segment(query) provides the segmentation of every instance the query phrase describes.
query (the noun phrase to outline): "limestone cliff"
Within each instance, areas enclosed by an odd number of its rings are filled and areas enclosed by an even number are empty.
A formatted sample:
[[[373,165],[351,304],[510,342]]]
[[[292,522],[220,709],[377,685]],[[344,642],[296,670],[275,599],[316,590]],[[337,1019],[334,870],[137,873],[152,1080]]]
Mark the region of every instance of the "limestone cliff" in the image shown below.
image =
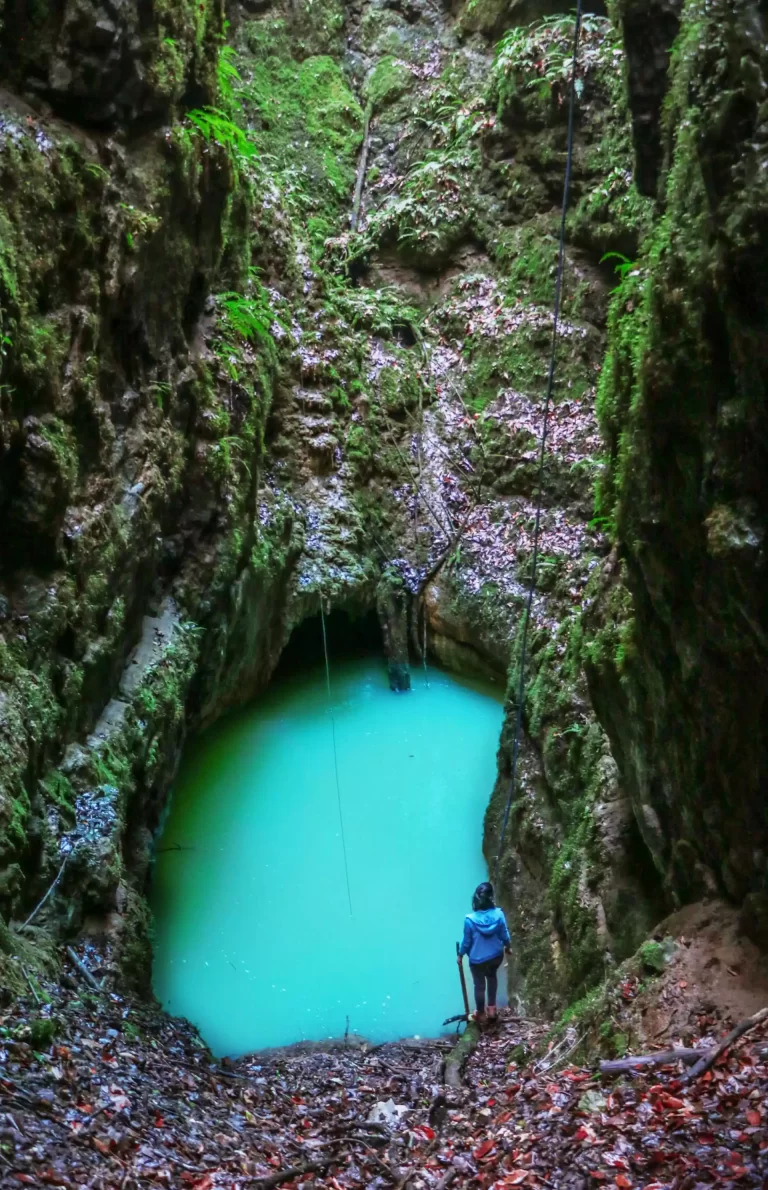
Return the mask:
[[[293,626],[320,607],[379,608],[399,682],[406,642],[454,667],[508,675],[514,693],[536,497],[536,445],[546,384],[565,148],[572,17],[529,10],[493,0],[438,6],[427,0],[218,4],[65,1],[50,8],[5,3],[0,52],[9,90],[0,95],[0,492],[3,516],[0,574],[0,909],[18,924],[59,876],[37,922],[74,933],[87,920],[117,930],[133,956],[146,960],[145,893],[153,839],[187,733],[266,685]],[[543,497],[544,512],[520,776],[498,878],[515,934],[515,992],[529,1004],[555,1006],[635,949],[671,897],[696,890],[706,866],[733,896],[752,888],[761,861],[732,852],[729,883],[719,845],[756,835],[757,795],[726,830],[725,793],[760,780],[759,676],[760,588],[759,349],[759,99],[762,76],[746,7],[721,55],[696,39],[715,17],[636,1],[615,17],[586,15],[578,64],[574,171],[567,229],[565,301]],[[499,752],[499,778],[486,818],[485,850],[493,869],[508,786],[513,694]],[[737,303],[742,286],[753,294],[753,323]],[[750,744],[730,726],[751,716]],[[700,82],[715,61],[724,85]],[[645,9],[654,13],[653,36],[643,43]],[[682,827],[703,805],[711,818]],[[717,673],[731,684],[711,698]]]
[[[613,304],[608,355],[597,402],[610,456],[597,496],[616,546],[602,573],[596,604],[587,618],[587,671],[593,704],[609,735],[646,848],[668,895],[680,902],[713,890],[745,905],[745,926],[766,941],[768,818],[766,814],[766,485],[766,162],[768,70],[761,6],[749,4],[646,5],[629,1],[622,9],[640,176],[657,201],[655,224]],[[652,57],[645,42],[647,13],[655,14]]]

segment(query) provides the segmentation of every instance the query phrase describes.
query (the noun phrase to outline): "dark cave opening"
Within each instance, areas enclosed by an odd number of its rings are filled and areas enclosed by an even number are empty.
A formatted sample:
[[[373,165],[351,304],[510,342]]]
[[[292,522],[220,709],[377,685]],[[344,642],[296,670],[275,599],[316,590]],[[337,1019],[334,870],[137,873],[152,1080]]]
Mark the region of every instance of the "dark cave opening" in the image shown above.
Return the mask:
[[[355,614],[335,609],[325,614],[325,629],[330,662],[380,655],[385,665],[382,635],[378,618],[373,609]],[[292,675],[324,663],[323,625],[320,613],[304,619],[293,631],[281,656],[273,679]]]

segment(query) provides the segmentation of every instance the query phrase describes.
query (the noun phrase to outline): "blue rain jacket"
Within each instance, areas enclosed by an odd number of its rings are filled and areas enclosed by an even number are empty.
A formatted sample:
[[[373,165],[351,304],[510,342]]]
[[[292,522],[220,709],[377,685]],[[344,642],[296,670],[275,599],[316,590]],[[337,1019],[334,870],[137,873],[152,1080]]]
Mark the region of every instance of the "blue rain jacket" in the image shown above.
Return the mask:
[[[470,964],[479,964],[487,962],[500,956],[511,940],[504,913],[501,909],[496,908],[474,911],[465,917],[463,942],[460,947],[460,954],[469,956]]]

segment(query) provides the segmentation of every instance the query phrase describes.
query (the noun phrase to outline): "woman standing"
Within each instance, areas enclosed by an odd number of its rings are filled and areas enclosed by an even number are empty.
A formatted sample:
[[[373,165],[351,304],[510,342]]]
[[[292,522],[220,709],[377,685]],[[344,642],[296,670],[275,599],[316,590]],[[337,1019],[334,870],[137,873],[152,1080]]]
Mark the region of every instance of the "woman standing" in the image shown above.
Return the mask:
[[[482,1025],[487,1017],[489,1021],[496,1020],[497,974],[505,952],[509,953],[510,937],[504,912],[495,906],[493,885],[485,881],[476,888],[472,901],[472,912],[465,917],[463,941],[459,949],[458,961],[461,966],[464,954],[468,955],[473,982],[476,1005],[475,1019]]]

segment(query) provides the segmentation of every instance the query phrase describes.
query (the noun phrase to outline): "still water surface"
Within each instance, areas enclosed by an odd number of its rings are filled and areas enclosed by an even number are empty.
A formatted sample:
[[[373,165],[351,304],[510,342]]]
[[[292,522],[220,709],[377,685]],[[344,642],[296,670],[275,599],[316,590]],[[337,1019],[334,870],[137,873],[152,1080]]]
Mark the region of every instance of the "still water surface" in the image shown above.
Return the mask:
[[[491,688],[459,681],[436,670],[415,673],[412,693],[393,695],[379,660],[344,661],[332,670],[332,724],[323,668],[275,682],[260,700],[201,735],[187,749],[160,844],[154,887],[156,930],[154,988],[166,1009],[193,1021],[216,1055],[236,1055],[259,1048],[342,1036],[346,1030],[379,1041],[410,1035],[437,1035],[443,1018],[462,1010],[454,951],[473,886],[487,877],[480,849],[483,816],[495,776],[495,756],[502,715],[500,695]],[[334,764],[334,726],[352,913],[346,883]]]

